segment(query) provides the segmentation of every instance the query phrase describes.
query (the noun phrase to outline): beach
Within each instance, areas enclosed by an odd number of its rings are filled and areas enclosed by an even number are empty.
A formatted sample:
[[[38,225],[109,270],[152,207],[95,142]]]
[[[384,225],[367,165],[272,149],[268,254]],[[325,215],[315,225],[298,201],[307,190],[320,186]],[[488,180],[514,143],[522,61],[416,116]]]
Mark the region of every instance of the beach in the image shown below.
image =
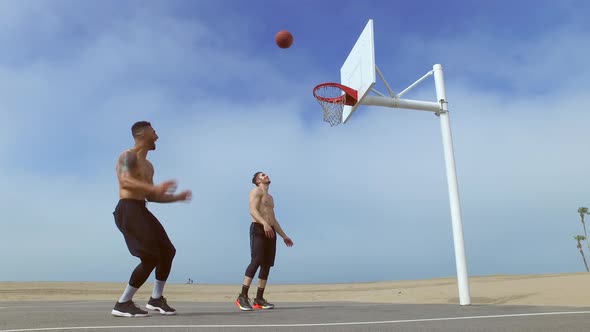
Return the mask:
[[[265,295],[271,302],[315,302],[348,301],[374,303],[450,304],[458,304],[458,289],[456,277],[423,280],[387,281],[361,283],[319,284],[268,284]],[[590,273],[569,273],[565,274],[469,276],[471,305],[517,305],[590,307]],[[106,300],[116,301],[125,287],[125,283],[87,282],[6,282],[0,282],[0,301],[83,301]],[[175,284],[171,283],[166,285],[165,296],[171,301],[222,302],[233,302],[241,288],[240,284],[230,285],[208,284]],[[136,294],[136,299],[149,299],[153,283],[147,282]],[[251,287],[251,297],[256,291],[256,280]]]

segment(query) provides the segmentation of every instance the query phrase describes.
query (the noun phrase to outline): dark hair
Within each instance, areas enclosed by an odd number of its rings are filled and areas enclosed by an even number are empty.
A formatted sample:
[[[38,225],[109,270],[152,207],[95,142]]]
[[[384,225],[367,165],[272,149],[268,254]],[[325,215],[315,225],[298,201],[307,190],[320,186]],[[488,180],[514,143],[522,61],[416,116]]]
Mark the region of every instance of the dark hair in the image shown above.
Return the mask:
[[[131,129],[132,135],[134,138],[141,134],[143,129],[146,127],[150,127],[151,125],[151,123],[147,121],[141,121],[134,123]]]
[[[257,186],[257,181],[256,183],[257,177],[258,175],[264,172],[259,172],[261,171],[254,173],[254,175],[252,179],[252,183]]]

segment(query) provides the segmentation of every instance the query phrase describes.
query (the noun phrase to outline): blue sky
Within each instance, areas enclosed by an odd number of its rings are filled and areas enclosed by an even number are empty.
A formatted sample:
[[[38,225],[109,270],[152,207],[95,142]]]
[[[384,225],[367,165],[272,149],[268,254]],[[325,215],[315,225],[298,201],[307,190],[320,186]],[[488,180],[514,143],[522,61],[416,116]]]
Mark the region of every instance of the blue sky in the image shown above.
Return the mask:
[[[120,152],[133,144],[129,128],[137,120],[150,120],[160,137],[157,149],[148,155],[155,167],[155,182],[178,179],[179,190],[192,189],[194,197],[191,203],[148,205],[167,230],[178,251],[169,281],[240,284],[249,261],[248,198],[252,173],[261,170],[271,175],[277,218],[296,246],[288,248],[279,242],[277,265],[271,270],[270,283],[310,283],[421,279],[456,275],[448,196],[439,118],[428,112],[362,106],[348,123],[334,128],[321,121],[321,110],[311,93],[316,83],[339,80],[340,67],[367,21],[374,18],[377,64],[394,90],[400,92],[439,63],[444,67],[458,175],[469,275],[582,272],[584,267],[572,236],[582,233],[577,208],[590,205],[587,177],[590,161],[587,127],[590,117],[587,106],[590,48],[588,44],[590,4],[582,1],[498,1],[483,3],[424,1],[207,1],[0,1],[0,143],[0,168],[2,215],[0,280],[126,281],[138,260],[130,256],[111,216],[118,199],[115,163]],[[429,78],[405,98],[435,101],[434,81]],[[275,47],[274,33],[284,28],[294,33],[294,46],[286,50]]]

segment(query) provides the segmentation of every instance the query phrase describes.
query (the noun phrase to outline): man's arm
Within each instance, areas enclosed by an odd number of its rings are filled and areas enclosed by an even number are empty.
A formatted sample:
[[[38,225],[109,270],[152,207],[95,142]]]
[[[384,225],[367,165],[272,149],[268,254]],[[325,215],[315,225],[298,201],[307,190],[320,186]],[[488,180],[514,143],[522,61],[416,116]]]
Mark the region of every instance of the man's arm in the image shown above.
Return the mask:
[[[282,229],[278,221],[274,216],[274,212],[273,211],[273,216],[275,223],[275,224],[274,228],[277,233],[278,234],[282,237],[286,245],[289,247],[293,246],[293,242],[285,233]]]
[[[150,202],[165,203],[175,202],[179,200],[180,200],[179,195],[176,195],[170,194],[167,192],[163,192],[165,193],[150,193],[146,195],[146,200]],[[153,186],[153,178],[154,177],[150,178],[150,182]],[[176,188],[174,187],[169,190],[173,192]]]
[[[272,211],[272,218],[274,221],[274,228],[277,233],[284,239],[288,238],[288,237],[282,229],[280,225],[280,224],[276,218],[274,211],[274,208]]]
[[[175,181],[167,181],[154,187],[153,182],[148,182],[137,179],[134,177],[132,171],[136,168],[138,163],[136,154],[131,151],[126,151],[119,157],[118,166],[118,173],[117,173],[121,188],[132,191],[140,190],[148,195],[158,195],[167,192],[170,187],[175,186]]]
[[[172,202],[190,200],[192,195],[190,191],[185,191],[177,195],[174,195],[165,193],[157,195],[153,194],[147,195],[147,200],[151,202],[164,203],[168,203]]]
[[[279,234],[284,240],[284,238],[288,238],[288,237],[284,232],[281,227],[278,221],[278,220],[275,219],[275,223],[274,228],[278,235]]]
[[[169,203],[173,202],[180,201],[190,200],[192,195],[190,191],[185,191],[177,195],[171,194],[168,192],[174,192],[176,189],[176,182],[170,181],[172,184],[167,191],[158,193],[148,193],[145,198],[150,202],[165,203]],[[153,185],[153,168],[152,166],[150,179],[149,183]],[[151,168],[151,163],[150,166]]]
[[[273,209],[271,213],[271,216],[274,222],[274,228],[277,233],[278,234],[282,237],[286,245],[289,247],[293,246],[293,242],[286,234],[283,230],[280,224],[276,218],[276,216],[274,212],[274,200],[273,202]]]

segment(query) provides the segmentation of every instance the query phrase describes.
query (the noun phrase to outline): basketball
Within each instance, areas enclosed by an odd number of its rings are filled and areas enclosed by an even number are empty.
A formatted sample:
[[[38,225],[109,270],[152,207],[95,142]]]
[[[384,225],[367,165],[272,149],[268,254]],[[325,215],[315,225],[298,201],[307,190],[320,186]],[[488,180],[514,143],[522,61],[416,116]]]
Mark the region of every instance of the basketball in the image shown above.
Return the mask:
[[[281,48],[288,48],[292,45],[293,41],[293,37],[291,33],[289,31],[285,30],[281,30],[276,34],[275,39],[277,45]]]

